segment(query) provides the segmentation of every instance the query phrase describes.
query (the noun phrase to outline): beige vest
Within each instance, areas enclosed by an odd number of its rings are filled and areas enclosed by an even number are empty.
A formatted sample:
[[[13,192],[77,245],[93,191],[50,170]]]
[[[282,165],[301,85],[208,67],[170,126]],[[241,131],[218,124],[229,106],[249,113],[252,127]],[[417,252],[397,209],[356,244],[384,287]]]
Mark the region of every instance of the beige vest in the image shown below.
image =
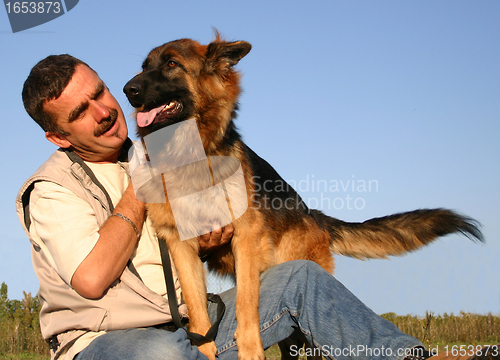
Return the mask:
[[[109,217],[110,211],[105,194],[92,180],[80,165],[69,158],[66,151],[59,149],[24,183],[16,199],[17,212],[23,226],[32,244],[32,256],[34,268],[40,284],[39,297],[42,305],[40,320],[42,335],[47,341],[57,334],[57,340],[60,344],[56,351],[51,351],[52,359],[56,359],[63,348],[71,344],[86,331],[106,331],[139,327],[153,326],[171,321],[168,300],[146,287],[142,281],[127,267],[119,278],[106,292],[102,298],[95,300],[87,299],[81,296],[66,283],[61,278],[49,262],[40,247],[32,238],[29,231],[30,223],[29,208],[30,196],[36,181],[50,181],[63,186],[88,203],[93,208],[99,227]],[[186,315],[185,306],[181,306],[179,310],[182,315]]]

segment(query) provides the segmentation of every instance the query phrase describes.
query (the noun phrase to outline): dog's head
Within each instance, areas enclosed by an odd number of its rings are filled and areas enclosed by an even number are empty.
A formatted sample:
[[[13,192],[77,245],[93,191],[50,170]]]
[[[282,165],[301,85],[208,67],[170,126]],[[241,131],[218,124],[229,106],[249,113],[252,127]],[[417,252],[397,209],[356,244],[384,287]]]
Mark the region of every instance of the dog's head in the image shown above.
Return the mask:
[[[243,41],[230,42],[224,41],[217,35],[217,39],[207,45],[202,45],[195,41],[188,39],[183,39],[170,42],[156,48],[151,51],[142,65],[142,72],[130,80],[124,87],[124,91],[131,104],[136,108],[138,135],[143,137],[152,132],[169,125],[194,117],[197,121],[200,130],[205,129],[208,134],[224,132],[233,117],[240,91],[239,83],[240,75],[232,68],[251,50],[251,45]]]

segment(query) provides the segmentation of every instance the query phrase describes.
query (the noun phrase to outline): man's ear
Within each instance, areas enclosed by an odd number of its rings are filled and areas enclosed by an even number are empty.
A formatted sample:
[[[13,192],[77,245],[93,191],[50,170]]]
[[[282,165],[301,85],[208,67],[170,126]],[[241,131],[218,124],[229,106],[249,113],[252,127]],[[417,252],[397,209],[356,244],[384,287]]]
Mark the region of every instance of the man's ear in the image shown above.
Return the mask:
[[[56,133],[50,132],[46,132],[45,135],[46,139],[57,146],[61,147],[62,148],[69,148],[72,144],[66,139],[64,135]]]

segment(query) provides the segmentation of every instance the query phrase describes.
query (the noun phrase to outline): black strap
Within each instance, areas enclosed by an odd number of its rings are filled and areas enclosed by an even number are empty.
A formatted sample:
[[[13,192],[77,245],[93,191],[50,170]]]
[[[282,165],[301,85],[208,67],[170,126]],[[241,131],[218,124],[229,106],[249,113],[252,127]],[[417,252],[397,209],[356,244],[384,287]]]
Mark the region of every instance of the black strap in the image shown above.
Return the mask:
[[[24,212],[24,218],[26,229],[30,229],[31,222],[29,204],[30,197],[35,185],[35,182],[32,182],[25,191],[22,196],[22,201]]]
[[[79,155],[72,150],[68,148],[69,149],[60,149],[65,152],[69,158],[73,163],[78,163],[89,177],[90,177],[93,183],[100,188],[100,189],[104,194],[108,203],[110,213],[113,213],[114,207],[110,197],[104,186],[101,184],[93,172],[90,168]],[[120,155],[118,159],[122,161],[126,161],[128,156],[128,151],[132,145],[132,142],[130,138],[127,138],[122,147]]]
[[[168,252],[168,247],[165,240],[159,237],[159,243],[164,274],[166,283],[168,300],[172,319],[177,328],[181,328],[185,330],[188,336],[188,338],[198,345],[208,342],[213,341],[217,333],[220,322],[221,321],[225,311],[225,305],[219,295],[215,294],[207,294],[207,299],[212,302],[217,304],[217,319],[208,331],[206,335],[197,334],[189,331],[183,326],[178,310],[177,298],[175,288],[172,272],[169,253]]]
[[[60,345],[60,343],[59,343],[56,335],[53,336],[47,340],[47,342],[49,346],[50,349],[55,353]]]
[[[99,181],[93,172],[89,167],[83,160],[81,157],[74,152],[69,150],[65,151],[67,155],[73,162],[74,163],[78,163],[89,177],[90,177],[93,183],[100,188],[100,189],[104,194],[106,198],[108,205],[110,214],[114,211],[114,207],[110,197],[108,193],[104,187]]]

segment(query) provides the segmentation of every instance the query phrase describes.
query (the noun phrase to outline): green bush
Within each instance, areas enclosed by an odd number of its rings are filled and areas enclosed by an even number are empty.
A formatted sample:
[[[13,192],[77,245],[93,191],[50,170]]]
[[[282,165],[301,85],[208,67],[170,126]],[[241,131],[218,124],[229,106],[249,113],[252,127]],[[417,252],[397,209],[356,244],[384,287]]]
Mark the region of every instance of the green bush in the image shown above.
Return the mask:
[[[40,304],[38,298],[33,296],[29,293],[24,292],[24,298],[21,300],[8,300],[8,289],[6,284],[2,283],[0,287],[0,356],[4,359],[14,358],[6,356],[15,354],[17,359],[27,359],[30,357],[22,357],[21,354],[32,354],[49,355],[48,347],[41,335],[39,321]]]

